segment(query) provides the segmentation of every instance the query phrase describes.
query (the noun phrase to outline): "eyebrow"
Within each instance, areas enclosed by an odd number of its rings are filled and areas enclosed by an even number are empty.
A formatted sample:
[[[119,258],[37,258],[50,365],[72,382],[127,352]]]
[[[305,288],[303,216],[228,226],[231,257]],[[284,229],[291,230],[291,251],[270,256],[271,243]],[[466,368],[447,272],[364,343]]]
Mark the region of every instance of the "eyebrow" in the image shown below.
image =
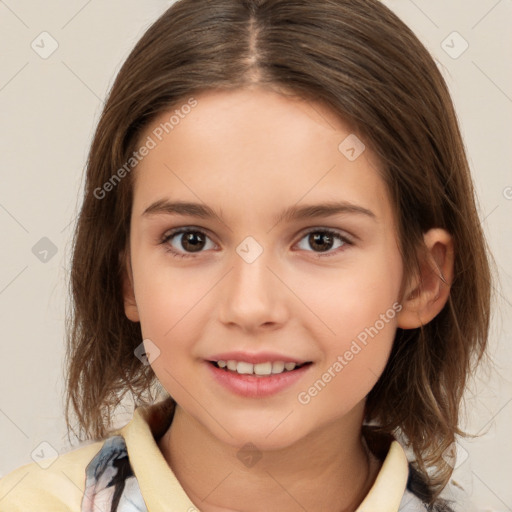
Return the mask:
[[[345,201],[336,201],[332,202],[299,206],[295,205],[288,208],[273,218],[273,222],[276,224],[283,221],[288,221],[319,218],[333,216],[339,214],[360,214],[376,220],[376,215],[370,210],[361,206]],[[217,213],[207,205],[198,203],[178,201],[172,202],[165,199],[161,199],[153,203],[143,211],[142,216],[147,217],[157,215],[183,215],[201,218],[219,218],[224,221],[222,214]]]

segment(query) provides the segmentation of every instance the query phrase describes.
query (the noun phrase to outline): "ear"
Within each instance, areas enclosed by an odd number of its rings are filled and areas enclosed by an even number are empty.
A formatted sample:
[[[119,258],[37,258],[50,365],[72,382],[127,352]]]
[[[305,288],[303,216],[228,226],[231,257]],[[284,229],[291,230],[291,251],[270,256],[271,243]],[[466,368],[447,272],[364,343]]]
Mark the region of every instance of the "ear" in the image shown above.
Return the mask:
[[[412,329],[428,323],[443,309],[449,297],[451,284],[453,279],[454,253],[452,236],[445,229],[434,228],[424,234],[425,252],[420,258],[420,275],[414,276],[404,293],[402,304],[402,309],[397,316],[397,326],[403,329]]]
[[[129,249],[124,249],[120,255],[120,263],[122,267],[122,283],[125,313],[128,319],[134,322],[139,322],[140,320],[134,292],[134,285],[130,254]]]

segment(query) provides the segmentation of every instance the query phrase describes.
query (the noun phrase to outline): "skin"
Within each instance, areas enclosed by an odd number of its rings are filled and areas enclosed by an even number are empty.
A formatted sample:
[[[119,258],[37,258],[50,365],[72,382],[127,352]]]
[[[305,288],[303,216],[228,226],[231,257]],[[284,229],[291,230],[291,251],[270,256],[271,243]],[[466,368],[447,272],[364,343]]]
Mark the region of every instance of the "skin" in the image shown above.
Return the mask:
[[[375,159],[369,147],[354,161],[349,161],[337,146],[353,131],[325,106],[287,97],[271,90],[256,87],[228,92],[210,91],[197,96],[198,105],[137,165],[124,289],[126,316],[141,325],[143,337],[156,345],[161,352],[151,364],[157,378],[178,403],[173,423],[158,443],[163,455],[196,506],[204,512],[277,510],[284,511],[355,510],[370,488],[381,464],[372,456],[368,459],[361,435],[365,398],[385,368],[397,327],[412,328],[432,320],[447,300],[449,289],[431,270],[434,262],[449,284],[453,262],[451,238],[438,228],[424,234],[430,260],[425,260],[423,275],[411,278],[404,297],[398,296],[403,275],[392,208]],[[217,353],[234,350],[278,352],[314,363],[300,380],[291,387],[265,399],[235,396],[212,379],[205,360]],[[402,308],[307,405],[296,399],[327,371],[365,328],[371,326],[398,302]],[[343,200],[370,210],[374,216],[351,212],[313,219],[273,221],[286,207]],[[220,217],[205,218],[168,214],[142,215],[151,203],[162,199],[196,202],[210,206]],[[184,226],[207,235],[196,253],[180,234],[161,244],[168,231]],[[335,239],[322,250],[307,234],[309,228],[333,229],[351,243]],[[264,251],[250,264],[235,251],[247,236],[253,237]],[[247,443],[255,444],[262,458],[250,468],[241,463],[236,454]],[[141,141],[170,116],[167,112],[154,121],[141,137]],[[178,259],[165,250],[167,246],[188,257]]]

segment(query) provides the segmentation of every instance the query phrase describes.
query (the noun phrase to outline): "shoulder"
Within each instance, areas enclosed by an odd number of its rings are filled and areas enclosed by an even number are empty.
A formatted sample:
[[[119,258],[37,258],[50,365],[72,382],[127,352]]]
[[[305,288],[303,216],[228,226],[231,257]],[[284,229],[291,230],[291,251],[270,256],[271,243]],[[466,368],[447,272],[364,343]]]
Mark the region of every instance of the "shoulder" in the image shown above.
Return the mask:
[[[12,471],[0,479],[0,511],[5,512],[25,512],[29,510],[36,510],[40,512],[61,512],[80,511],[85,485],[86,468],[91,461],[100,451],[106,440],[91,442],[60,455],[55,460],[49,459],[24,465]]]

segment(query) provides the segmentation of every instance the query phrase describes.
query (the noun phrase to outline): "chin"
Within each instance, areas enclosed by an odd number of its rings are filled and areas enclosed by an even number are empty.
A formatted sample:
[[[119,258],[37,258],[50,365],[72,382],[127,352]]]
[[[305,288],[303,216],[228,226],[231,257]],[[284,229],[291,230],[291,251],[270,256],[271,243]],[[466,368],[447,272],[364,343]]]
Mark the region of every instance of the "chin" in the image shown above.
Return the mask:
[[[284,414],[279,420],[264,421],[262,418],[253,421],[247,418],[242,418],[232,422],[225,421],[223,425],[230,434],[216,426],[215,431],[220,435],[219,439],[223,442],[236,448],[240,448],[249,443],[254,444],[260,451],[277,450],[284,449],[299,441],[303,437],[307,435],[303,424],[300,430],[293,424],[284,425],[288,420]]]

